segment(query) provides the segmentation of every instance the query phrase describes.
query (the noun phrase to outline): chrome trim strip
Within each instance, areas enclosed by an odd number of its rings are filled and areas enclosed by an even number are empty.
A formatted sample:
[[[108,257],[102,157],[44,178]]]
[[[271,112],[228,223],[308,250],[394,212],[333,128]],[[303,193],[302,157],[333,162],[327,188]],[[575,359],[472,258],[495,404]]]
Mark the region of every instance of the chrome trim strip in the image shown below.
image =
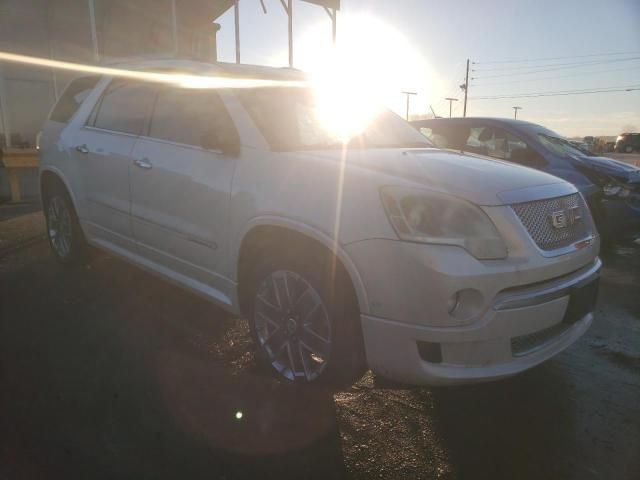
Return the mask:
[[[192,242],[209,248],[214,250],[219,247],[215,241],[206,239],[186,233],[177,229],[153,221],[131,213],[132,220],[136,220],[147,224],[156,227],[160,228],[166,231],[177,235],[187,240]],[[134,229],[135,232],[135,226]]]
[[[133,138],[138,138],[139,135],[128,132],[113,130],[106,129],[98,127],[87,125],[86,124],[81,127],[82,130],[86,130],[93,131],[98,133],[107,134],[114,134],[128,137]]]
[[[589,241],[588,246],[592,245],[596,240],[597,236],[593,234],[589,234],[589,235],[581,239],[576,240],[570,245],[553,250],[543,250],[534,243],[536,242],[532,240],[534,245],[538,251],[543,257],[550,258],[562,255],[573,252],[578,250],[577,245]]]
[[[223,151],[219,149],[209,149],[196,145],[186,144],[164,139],[147,135],[140,135],[139,140],[155,142],[162,144],[170,145],[176,147],[194,150],[198,152],[207,153],[213,153],[221,155],[225,155]]]
[[[498,299],[493,306],[493,310],[502,310],[526,307],[548,302],[568,295],[571,288],[582,286],[590,282],[599,277],[602,261],[597,257],[593,264],[578,274],[567,279],[562,279],[556,282],[552,281],[541,288],[533,287],[522,293],[506,294],[504,299]]]

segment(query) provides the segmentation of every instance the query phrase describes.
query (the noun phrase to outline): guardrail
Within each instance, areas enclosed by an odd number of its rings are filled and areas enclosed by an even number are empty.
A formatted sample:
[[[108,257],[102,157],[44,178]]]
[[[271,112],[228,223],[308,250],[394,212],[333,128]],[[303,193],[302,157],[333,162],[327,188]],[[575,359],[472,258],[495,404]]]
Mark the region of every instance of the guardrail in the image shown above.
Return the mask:
[[[11,202],[20,202],[22,198],[18,176],[19,170],[29,168],[38,168],[39,164],[39,159],[37,149],[24,149],[8,148],[2,150],[2,164],[4,164],[9,183],[11,198]]]

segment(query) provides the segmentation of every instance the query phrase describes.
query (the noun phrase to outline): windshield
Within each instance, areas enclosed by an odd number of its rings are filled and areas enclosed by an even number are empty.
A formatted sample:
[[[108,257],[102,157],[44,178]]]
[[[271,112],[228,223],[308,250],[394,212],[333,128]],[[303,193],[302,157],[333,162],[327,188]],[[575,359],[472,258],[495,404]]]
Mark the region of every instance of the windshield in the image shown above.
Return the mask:
[[[387,110],[383,110],[357,135],[347,139],[342,138],[322,122],[318,114],[317,102],[312,90],[304,88],[290,87],[286,88],[261,88],[237,91],[238,97],[274,151],[318,150],[340,148],[346,145],[349,148],[392,148],[433,147],[432,143],[397,115]]]
[[[566,139],[559,134],[541,126],[532,124],[528,124],[521,129],[532,135],[537,137],[542,145],[542,146],[556,154],[562,156],[578,156],[593,155],[589,152],[583,150]]]
[[[543,145],[548,149],[561,156],[576,156],[574,155],[582,156],[587,155],[587,153],[573,145],[568,141],[560,137],[543,133],[538,133],[538,137]]]

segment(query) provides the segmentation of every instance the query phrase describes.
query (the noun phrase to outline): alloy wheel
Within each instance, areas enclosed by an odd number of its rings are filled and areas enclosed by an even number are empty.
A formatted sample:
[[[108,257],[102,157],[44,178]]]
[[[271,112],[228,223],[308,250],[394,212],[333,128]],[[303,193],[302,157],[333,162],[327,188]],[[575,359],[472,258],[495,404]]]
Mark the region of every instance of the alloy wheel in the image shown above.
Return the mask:
[[[291,271],[280,270],[272,273],[263,280],[258,289],[255,300],[254,320],[258,340],[273,367],[284,377],[291,381],[313,381],[323,372],[330,358],[332,343],[331,338],[331,325],[325,304],[315,288],[301,276]]]
[[[48,234],[53,248],[59,257],[65,258],[71,253],[72,235],[72,221],[71,214],[64,199],[59,196],[53,196],[48,203],[47,218]]]

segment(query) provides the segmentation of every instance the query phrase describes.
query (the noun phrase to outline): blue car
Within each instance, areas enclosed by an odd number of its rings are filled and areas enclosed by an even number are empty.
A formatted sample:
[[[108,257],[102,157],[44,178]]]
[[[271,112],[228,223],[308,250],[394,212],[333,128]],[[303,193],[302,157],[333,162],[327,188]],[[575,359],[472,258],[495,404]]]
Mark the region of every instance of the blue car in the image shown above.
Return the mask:
[[[640,168],[609,158],[596,156],[573,145],[559,135],[539,125],[519,120],[495,118],[472,118],[441,118],[413,121],[412,125],[418,129],[438,147],[477,154],[508,161],[544,171],[573,183],[581,192],[589,205],[602,238],[606,242],[621,240],[627,237],[635,237],[640,231]]]

